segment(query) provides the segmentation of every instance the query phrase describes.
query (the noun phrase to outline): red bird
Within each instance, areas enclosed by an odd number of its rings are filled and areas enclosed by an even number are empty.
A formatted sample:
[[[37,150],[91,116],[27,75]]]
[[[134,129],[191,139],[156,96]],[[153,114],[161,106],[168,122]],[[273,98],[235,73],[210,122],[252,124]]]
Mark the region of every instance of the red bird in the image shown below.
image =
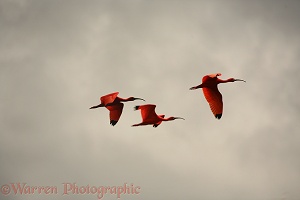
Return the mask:
[[[148,104],[144,105],[136,106],[133,108],[136,110],[141,110],[142,121],[141,123],[132,125],[133,126],[149,125],[153,125],[153,127],[156,127],[162,123],[162,121],[169,121],[177,119],[183,119],[184,121],[184,118],[178,117],[174,117],[164,118],[165,115],[158,115],[155,113],[155,109],[156,105]]]
[[[190,88],[190,90],[194,90],[200,88],[202,88],[202,90],[206,99],[209,104],[211,110],[214,115],[218,120],[222,117],[223,107],[222,96],[218,89],[217,85],[220,83],[225,83],[229,82],[242,81],[246,82],[246,81],[239,79],[230,78],[226,80],[219,79],[218,76],[221,76],[221,73],[216,73],[218,74],[213,74],[207,75],[202,78],[202,84]]]
[[[100,98],[101,103],[99,105],[93,106],[89,109],[92,109],[100,107],[106,107],[110,112],[110,123],[112,126],[116,125],[122,113],[123,108],[124,104],[120,102],[124,102],[137,100],[141,100],[145,101],[144,99],[140,98],[131,97],[127,98],[121,98],[117,96],[119,93],[120,92],[116,92],[114,93],[108,94]]]

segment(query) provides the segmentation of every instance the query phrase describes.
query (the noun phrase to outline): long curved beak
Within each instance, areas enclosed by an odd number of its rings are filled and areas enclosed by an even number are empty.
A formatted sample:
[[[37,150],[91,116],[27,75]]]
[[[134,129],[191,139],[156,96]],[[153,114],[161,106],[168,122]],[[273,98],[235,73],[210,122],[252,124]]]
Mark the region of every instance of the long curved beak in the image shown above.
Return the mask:
[[[174,117],[174,119],[181,119],[186,120],[184,118],[178,117]]]
[[[240,81],[247,82],[245,80],[239,79],[235,79],[235,81]]]
[[[133,98],[136,100],[141,100],[146,101],[144,99],[140,98]]]

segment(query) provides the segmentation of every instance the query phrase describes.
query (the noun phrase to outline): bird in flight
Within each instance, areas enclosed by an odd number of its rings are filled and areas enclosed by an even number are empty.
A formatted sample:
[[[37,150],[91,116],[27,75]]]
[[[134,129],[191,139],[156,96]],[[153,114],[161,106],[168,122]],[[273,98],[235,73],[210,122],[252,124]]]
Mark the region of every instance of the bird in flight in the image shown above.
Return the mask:
[[[241,79],[230,78],[226,80],[219,79],[218,76],[221,76],[221,73],[215,73],[217,74],[212,74],[204,76],[202,79],[202,84],[190,88],[190,90],[194,90],[200,88],[201,88],[213,114],[214,114],[215,118],[220,119],[222,116],[223,110],[223,106],[222,95],[219,91],[217,85],[221,83],[240,81],[247,82]]]
[[[163,122],[161,121],[171,121],[177,119],[183,119],[184,121],[184,118],[178,117],[173,117],[165,118],[164,119],[165,115],[158,115],[155,113],[155,109],[156,105],[148,104],[144,105],[142,105],[136,106],[133,108],[136,110],[141,110],[142,122],[137,124],[131,125],[134,126],[151,125],[156,128],[158,126]]]
[[[124,104],[122,102],[132,101],[137,100],[141,100],[145,101],[144,99],[140,98],[132,97],[126,98],[122,98],[118,97],[119,92],[115,92],[115,93],[108,94],[104,96],[100,97],[100,102],[102,102],[98,105],[90,107],[90,109],[94,109],[100,107],[106,107],[110,112],[110,123],[112,126],[116,125],[122,113],[123,108]]]

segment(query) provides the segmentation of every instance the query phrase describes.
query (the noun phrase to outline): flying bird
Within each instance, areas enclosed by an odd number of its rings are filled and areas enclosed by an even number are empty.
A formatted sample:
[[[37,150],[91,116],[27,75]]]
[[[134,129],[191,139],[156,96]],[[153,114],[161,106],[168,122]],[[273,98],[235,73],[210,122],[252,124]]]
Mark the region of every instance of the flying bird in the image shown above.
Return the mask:
[[[126,98],[122,98],[118,97],[119,92],[115,92],[115,93],[108,94],[104,96],[100,97],[100,102],[102,102],[98,105],[90,107],[90,109],[94,109],[100,107],[106,107],[110,112],[110,123],[112,126],[116,125],[122,113],[123,108],[124,104],[122,102],[132,101],[137,100],[141,100],[145,101],[144,99],[140,98],[132,97]]]
[[[218,76],[221,76],[221,73],[215,73],[217,74],[212,74],[204,76],[202,79],[202,84],[190,88],[190,90],[194,90],[200,88],[201,88],[213,114],[214,114],[215,118],[220,119],[222,116],[223,110],[223,106],[222,95],[219,91],[217,85],[221,83],[240,81],[247,82],[241,79],[230,78],[226,80],[219,79]]]
[[[183,119],[184,121],[184,118],[178,117],[173,117],[165,118],[164,119],[165,115],[158,115],[155,113],[155,109],[156,105],[148,104],[144,105],[142,105],[136,106],[133,108],[136,110],[141,110],[142,122],[137,124],[131,125],[134,126],[151,125],[156,128],[158,126],[163,122],[161,121],[171,121],[177,119]]]

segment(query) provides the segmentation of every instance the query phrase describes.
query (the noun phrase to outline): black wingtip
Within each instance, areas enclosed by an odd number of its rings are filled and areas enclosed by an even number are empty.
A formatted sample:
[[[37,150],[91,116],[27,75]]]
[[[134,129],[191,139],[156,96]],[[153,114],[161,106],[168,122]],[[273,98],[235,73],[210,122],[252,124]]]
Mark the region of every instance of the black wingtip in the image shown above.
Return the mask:
[[[112,120],[111,119],[110,123],[113,127],[114,126],[116,125],[118,121]]]
[[[139,106],[135,106],[134,109],[134,110],[138,110],[139,108]]]
[[[214,116],[218,119],[220,119],[222,116],[222,114],[217,114]]]

